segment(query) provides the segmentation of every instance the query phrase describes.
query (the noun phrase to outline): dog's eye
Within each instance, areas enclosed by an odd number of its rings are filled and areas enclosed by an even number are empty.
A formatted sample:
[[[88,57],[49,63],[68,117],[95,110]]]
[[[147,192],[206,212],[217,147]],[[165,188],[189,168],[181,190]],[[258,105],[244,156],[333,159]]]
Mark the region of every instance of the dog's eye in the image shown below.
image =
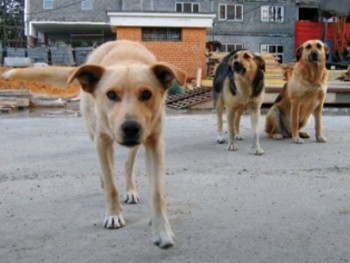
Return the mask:
[[[311,45],[309,43],[306,47],[306,49],[311,49]]]
[[[108,91],[107,94],[106,94],[109,100],[114,101],[116,102],[121,101],[120,97],[117,95],[115,91]]]
[[[152,93],[148,90],[143,90],[140,95],[139,99],[142,101],[144,101],[144,102],[149,100],[152,96]]]
[[[316,49],[321,49],[322,47],[323,46],[319,43],[317,43],[316,47],[318,48]]]
[[[234,55],[233,58],[236,59],[239,57],[236,55]]]

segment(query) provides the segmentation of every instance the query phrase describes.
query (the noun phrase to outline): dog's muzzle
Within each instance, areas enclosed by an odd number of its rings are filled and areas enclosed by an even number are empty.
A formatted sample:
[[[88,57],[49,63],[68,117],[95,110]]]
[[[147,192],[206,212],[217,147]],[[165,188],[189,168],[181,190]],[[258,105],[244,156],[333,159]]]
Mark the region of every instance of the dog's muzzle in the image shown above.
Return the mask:
[[[316,52],[311,52],[309,55],[309,61],[312,62],[318,62],[319,60],[319,54]]]
[[[136,145],[140,144],[141,133],[142,129],[141,125],[137,122],[133,120],[127,120],[120,127],[122,135],[122,140],[121,144],[128,147],[136,146]]]
[[[236,60],[233,64],[233,68],[234,72],[238,72],[236,73],[241,74],[243,75],[244,74],[246,70],[244,66],[242,65],[243,64],[237,61]]]

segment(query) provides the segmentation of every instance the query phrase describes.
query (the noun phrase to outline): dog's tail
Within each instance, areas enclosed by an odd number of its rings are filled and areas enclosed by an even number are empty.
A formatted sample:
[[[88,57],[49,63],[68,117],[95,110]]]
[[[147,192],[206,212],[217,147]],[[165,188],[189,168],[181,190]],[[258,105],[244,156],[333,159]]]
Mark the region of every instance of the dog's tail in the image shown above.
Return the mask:
[[[39,67],[17,68],[11,69],[3,73],[3,78],[8,79],[15,79],[35,81],[43,82],[54,85],[63,87],[68,85],[68,74],[76,67],[47,66],[49,67]]]

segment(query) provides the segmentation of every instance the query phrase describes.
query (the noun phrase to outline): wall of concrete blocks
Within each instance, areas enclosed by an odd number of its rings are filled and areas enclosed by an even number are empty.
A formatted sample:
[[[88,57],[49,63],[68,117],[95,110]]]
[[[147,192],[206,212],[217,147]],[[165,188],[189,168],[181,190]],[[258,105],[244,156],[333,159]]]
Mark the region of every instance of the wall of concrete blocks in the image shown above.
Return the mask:
[[[0,65],[13,66],[17,66],[22,63],[29,64],[24,66],[28,66],[35,63],[44,63],[54,65],[60,65],[67,66],[80,65],[84,63],[88,55],[95,47],[78,47],[73,49],[69,46],[59,46],[57,47],[47,47],[25,48],[5,48],[4,50],[0,49]],[[6,60],[9,63],[14,63],[13,65],[5,63]]]

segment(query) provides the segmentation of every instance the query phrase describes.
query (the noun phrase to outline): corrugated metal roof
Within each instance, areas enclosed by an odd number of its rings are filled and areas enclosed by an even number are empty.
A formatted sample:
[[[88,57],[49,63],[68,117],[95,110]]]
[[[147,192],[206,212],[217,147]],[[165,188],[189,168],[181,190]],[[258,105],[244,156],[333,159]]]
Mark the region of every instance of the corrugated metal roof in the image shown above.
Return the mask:
[[[347,16],[349,16],[350,14],[350,0],[320,0],[320,9],[324,11],[328,12],[334,15]]]
[[[319,5],[319,1],[321,0],[296,0],[296,3],[302,5],[308,5],[317,6]]]

